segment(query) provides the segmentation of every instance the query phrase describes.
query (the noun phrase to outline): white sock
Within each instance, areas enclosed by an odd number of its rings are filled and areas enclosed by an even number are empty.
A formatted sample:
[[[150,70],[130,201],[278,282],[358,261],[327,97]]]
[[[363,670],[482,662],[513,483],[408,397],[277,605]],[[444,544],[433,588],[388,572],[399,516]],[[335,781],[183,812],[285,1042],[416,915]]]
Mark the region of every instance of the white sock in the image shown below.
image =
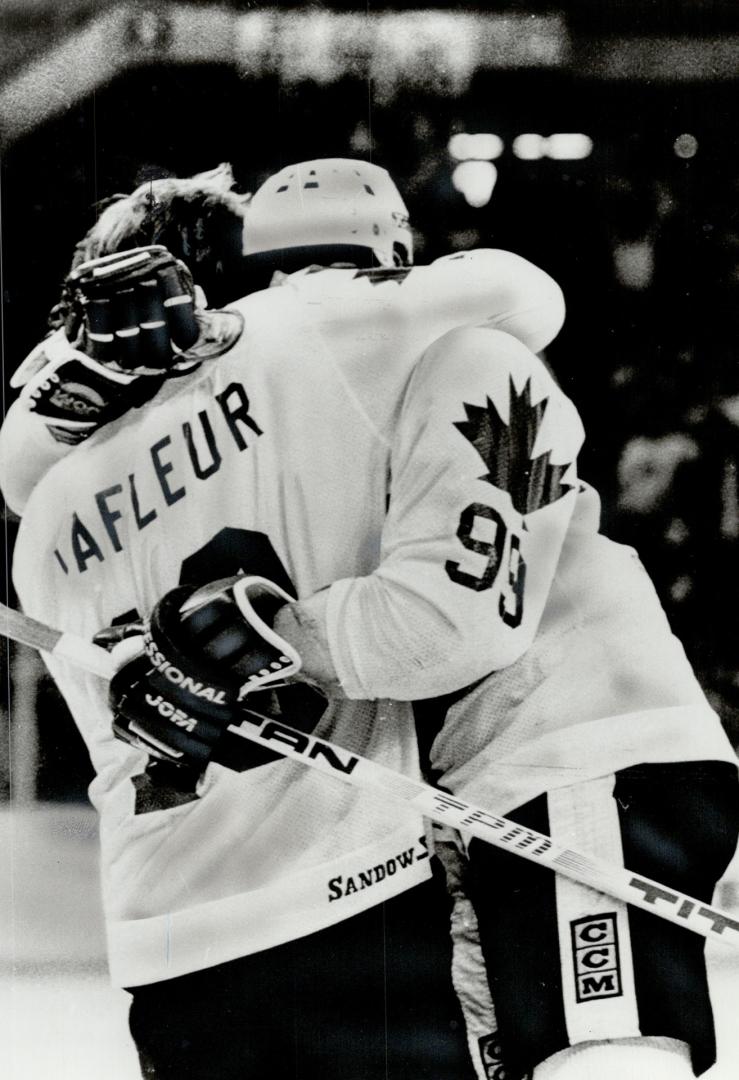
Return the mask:
[[[580,1043],[559,1052],[538,1065],[533,1071],[533,1080],[693,1080],[694,1074],[691,1066],[688,1045],[682,1041],[665,1037],[637,1037],[624,1039]]]

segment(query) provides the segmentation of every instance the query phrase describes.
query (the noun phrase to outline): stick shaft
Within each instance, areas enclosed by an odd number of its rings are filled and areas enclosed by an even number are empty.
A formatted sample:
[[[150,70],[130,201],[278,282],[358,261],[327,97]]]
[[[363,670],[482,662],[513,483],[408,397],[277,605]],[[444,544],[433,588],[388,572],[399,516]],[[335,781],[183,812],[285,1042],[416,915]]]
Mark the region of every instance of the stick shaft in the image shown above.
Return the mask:
[[[557,844],[551,838],[495,813],[340,748],[324,740],[304,734],[281,723],[251,714],[251,718],[229,728],[230,732],[335,776],[355,786],[412,806],[432,820],[461,830],[469,835],[557,872],[579,883],[640,908],[701,935],[739,948],[739,920],[709,904],[616,865]]]
[[[0,604],[0,630],[5,637],[39,650],[52,652],[61,637],[61,633],[3,604]]]
[[[114,671],[114,667],[108,653],[104,650],[76,635],[60,632],[26,615],[0,603],[0,633],[4,636],[43,652],[66,659],[78,666],[102,677],[110,679]]]
[[[595,890],[621,900],[708,938],[739,947],[739,921],[706,903],[610,863],[556,844],[550,837],[520,825],[504,817],[348,751],[336,745],[246,710],[243,722],[228,727],[229,734],[267,748],[365,790],[411,806],[435,822],[451,826],[492,845],[549,868]],[[99,676],[110,679],[114,669],[108,652],[74,635],[62,633],[0,604],[0,630],[5,636],[64,659]]]

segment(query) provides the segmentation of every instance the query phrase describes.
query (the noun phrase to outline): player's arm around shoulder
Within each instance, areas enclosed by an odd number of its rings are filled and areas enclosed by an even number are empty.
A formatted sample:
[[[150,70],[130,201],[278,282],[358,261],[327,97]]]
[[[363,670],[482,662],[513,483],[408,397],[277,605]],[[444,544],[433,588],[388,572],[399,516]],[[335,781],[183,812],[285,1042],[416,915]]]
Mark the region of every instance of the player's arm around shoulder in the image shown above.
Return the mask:
[[[547,347],[561,330],[565,316],[565,302],[561,288],[549,274],[519,255],[502,249],[476,249],[441,257],[428,267],[429,277],[427,288],[441,296],[447,295],[464,310],[465,305],[480,314],[473,321],[510,333],[535,353]]]
[[[194,365],[185,352],[203,335],[195,310],[196,290],[188,269],[161,246],[153,245],[102,256],[79,264],[67,277],[52,320],[55,327],[26,357],[12,376],[9,384],[21,392],[9,411],[0,436],[0,485],[10,507],[21,515],[31,493],[52,466],[106,424],[153,397],[170,369],[184,372]]]
[[[392,451],[392,487],[379,567],[366,577],[342,580],[281,616],[295,618],[296,626],[281,629],[303,656],[305,674],[312,674],[299,633],[310,629],[314,645],[323,643],[341,687],[349,697],[417,699],[454,691],[516,660],[529,645],[538,627],[578,492],[575,461],[583,436],[578,415],[537,357],[507,333],[472,326],[448,332],[426,351],[410,379]]]

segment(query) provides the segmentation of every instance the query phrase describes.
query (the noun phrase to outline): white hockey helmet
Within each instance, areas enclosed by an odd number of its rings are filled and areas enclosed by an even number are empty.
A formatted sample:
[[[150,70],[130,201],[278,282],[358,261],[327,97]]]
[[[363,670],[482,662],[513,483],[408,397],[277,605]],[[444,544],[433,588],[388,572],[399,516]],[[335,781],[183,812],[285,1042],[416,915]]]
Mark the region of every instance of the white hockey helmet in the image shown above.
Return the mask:
[[[309,262],[320,261],[320,255],[336,249],[337,261],[344,255],[349,263],[357,249],[363,250],[365,262],[370,249],[380,266],[412,265],[413,243],[406,205],[386,169],[365,161],[339,158],[328,158],[298,163],[284,168],[264,182],[254,195],[247,209],[244,232],[244,256],[281,255],[295,249],[304,249]]]

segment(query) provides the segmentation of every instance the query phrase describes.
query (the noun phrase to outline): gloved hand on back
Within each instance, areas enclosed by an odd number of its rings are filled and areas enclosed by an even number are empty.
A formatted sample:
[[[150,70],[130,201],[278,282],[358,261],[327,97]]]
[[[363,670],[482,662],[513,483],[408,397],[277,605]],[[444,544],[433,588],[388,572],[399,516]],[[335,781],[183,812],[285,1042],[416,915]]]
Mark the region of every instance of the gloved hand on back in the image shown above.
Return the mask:
[[[82,263],[67,277],[58,311],[64,325],[34,349],[13,375],[10,385],[23,387],[21,398],[31,411],[46,419],[47,427],[57,441],[73,444],[83,441],[98,428],[153,397],[166,377],[184,374],[199,364],[200,358],[186,355],[202,333],[196,310],[196,291],[188,268],[159,244],[123,251]]]
[[[114,714],[115,736],[146,752],[151,758],[202,772],[221,743],[228,726],[242,722],[246,709],[273,697],[268,691],[283,686],[300,670],[300,659],[294,649],[271,628],[278,608],[293,599],[279,587],[261,577],[237,576],[198,588],[186,586],[173,589],[158,602],[146,623],[102,632],[95,640],[108,646],[116,635],[121,639],[111,650],[121,665],[110,683],[109,702]],[[322,700],[319,714],[310,716],[311,729],[326,706],[324,697],[302,684],[296,688]],[[274,760],[277,755],[262,752],[261,760]]]

